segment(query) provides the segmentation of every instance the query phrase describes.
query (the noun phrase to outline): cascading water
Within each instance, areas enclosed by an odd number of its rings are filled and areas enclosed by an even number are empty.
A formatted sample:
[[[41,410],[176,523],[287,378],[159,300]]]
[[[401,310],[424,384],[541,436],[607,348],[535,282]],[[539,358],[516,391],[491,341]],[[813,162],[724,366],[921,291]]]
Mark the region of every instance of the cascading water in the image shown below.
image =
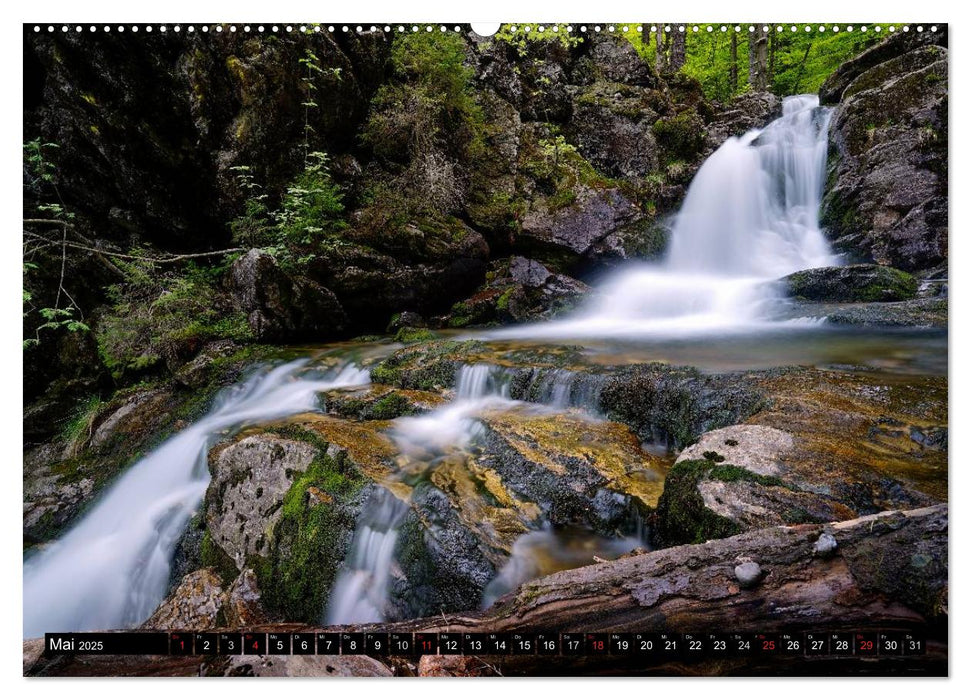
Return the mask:
[[[351,624],[384,621],[388,602],[390,579],[399,527],[407,512],[407,505],[386,490],[369,499],[358,520],[349,556],[335,583],[324,620],[325,624]],[[447,451],[464,449],[474,440],[481,426],[474,415],[487,408],[510,403],[507,378],[489,364],[462,366],[457,372],[455,399],[443,407],[424,415],[396,419],[391,435],[406,463],[399,478],[408,473],[410,468],[422,468]]]
[[[820,107],[816,95],[786,97],[782,116],[766,127],[726,141],[700,168],[676,217],[666,258],[659,264],[640,264],[620,271],[602,285],[599,296],[570,320],[502,330],[489,335],[496,337],[601,337],[639,335],[687,335],[692,333],[737,331],[768,325],[781,295],[773,281],[784,275],[807,268],[838,264],[818,224],[818,212],[824,183],[830,110]]]
[[[316,408],[317,393],[332,388],[368,384],[369,374],[351,364],[322,374],[308,368],[306,359],[258,372],[220,394],[208,415],[168,440],[129,469],[99,501],[67,534],[24,563],[24,637],[34,637],[50,631],[79,631],[130,627],[144,621],[161,602],[169,581],[171,556],[190,518],[201,502],[210,478],[205,460],[211,443],[246,424],[277,419]]]

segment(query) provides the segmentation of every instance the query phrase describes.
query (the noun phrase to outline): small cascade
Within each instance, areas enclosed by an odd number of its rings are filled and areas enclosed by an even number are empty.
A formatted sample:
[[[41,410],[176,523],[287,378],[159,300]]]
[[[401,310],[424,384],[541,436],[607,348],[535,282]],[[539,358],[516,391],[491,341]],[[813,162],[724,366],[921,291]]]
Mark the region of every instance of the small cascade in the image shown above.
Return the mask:
[[[351,545],[350,555],[334,584],[324,624],[351,624],[383,621],[388,600],[394,553],[398,537],[398,529],[408,510],[408,505],[387,491],[381,490],[371,498],[364,508]]]
[[[351,364],[322,374],[307,367],[307,359],[278,366],[259,370],[242,382],[221,392],[208,415],[170,438],[127,470],[71,530],[24,563],[24,637],[34,637],[50,631],[84,631],[132,627],[144,621],[162,601],[169,581],[173,552],[188,522],[201,503],[210,479],[206,461],[210,446],[247,424],[272,420],[316,409],[318,392],[338,387],[368,384],[368,373]]]

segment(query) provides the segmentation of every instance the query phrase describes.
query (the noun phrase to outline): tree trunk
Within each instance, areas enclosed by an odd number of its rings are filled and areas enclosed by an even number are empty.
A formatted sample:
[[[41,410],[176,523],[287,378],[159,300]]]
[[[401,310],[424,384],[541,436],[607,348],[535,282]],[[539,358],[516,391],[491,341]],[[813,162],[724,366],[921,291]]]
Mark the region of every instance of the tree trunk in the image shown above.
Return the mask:
[[[664,31],[663,26],[659,23],[657,26],[656,35],[655,52],[656,50],[655,65],[656,70],[659,74],[665,70],[667,61]]]
[[[769,55],[767,75],[767,88],[771,89],[772,84],[775,76],[775,56],[777,44],[776,32],[774,32],[769,35]]]
[[[738,92],[738,69],[737,34],[733,32],[731,35],[730,52],[729,83],[730,92],[733,97]]]
[[[866,659],[779,653],[744,657],[655,659],[636,656],[423,656],[420,661],[395,659],[386,662],[398,672],[431,675],[498,675],[614,673],[714,675],[748,673],[814,675],[857,673],[897,675],[947,675],[948,508],[946,504],[910,511],[891,511],[838,523],[772,527],[702,544],[674,547],[564,571],[525,584],[487,610],[391,623],[335,627],[332,631],[431,632],[658,632],[791,634],[800,640],[803,633],[891,630],[927,638],[926,654],[916,656],[883,656]],[[25,641],[25,675],[192,675],[203,664],[218,670],[227,657],[119,657],[107,656],[39,658],[35,641]],[[757,562],[763,575],[749,588],[741,587],[734,569],[744,560]],[[247,631],[307,632],[312,626],[275,623]],[[815,553],[815,546],[823,532],[834,536],[837,546],[827,554]],[[295,667],[288,675],[301,675]]]
[[[750,35],[749,52],[749,83],[754,91],[765,91],[768,84],[767,76],[768,42],[768,37],[762,26],[757,26]]]
[[[686,32],[677,31],[677,27],[672,26],[671,46],[669,64],[669,71],[675,72],[681,69],[685,62],[686,54]]]

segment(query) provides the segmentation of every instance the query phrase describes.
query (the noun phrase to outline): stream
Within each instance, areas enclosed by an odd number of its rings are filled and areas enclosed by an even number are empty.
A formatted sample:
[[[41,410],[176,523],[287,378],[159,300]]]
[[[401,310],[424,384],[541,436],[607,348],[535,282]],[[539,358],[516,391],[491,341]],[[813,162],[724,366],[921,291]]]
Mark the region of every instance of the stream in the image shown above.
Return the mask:
[[[659,362],[697,366],[703,373],[788,366],[844,367],[901,374],[945,374],[947,369],[947,334],[918,331],[835,328],[815,318],[795,317],[775,279],[802,269],[838,264],[817,221],[824,182],[829,109],[819,108],[816,96],[786,97],[783,115],[765,128],[729,140],[706,161],[692,183],[674,225],[668,253],[660,263],[634,263],[608,276],[586,304],[567,319],[454,335],[480,339],[498,351],[566,343],[578,344],[587,362],[608,365]],[[135,627],[151,615],[167,592],[176,544],[202,502],[210,477],[205,461],[210,447],[245,427],[319,409],[318,393],[334,388],[367,386],[370,373],[351,360],[358,348],[346,343],[342,365],[323,371],[307,359],[254,369],[244,381],[221,392],[207,416],[184,429],[132,465],[61,538],[24,561],[24,637],[40,636],[45,632]],[[491,363],[476,363],[459,368],[452,399],[422,415],[395,418],[387,432],[400,457],[394,479],[415,480],[443,460],[463,460],[477,446],[483,413],[499,411],[570,412],[598,421],[596,388],[576,381],[567,369],[548,373],[529,403],[510,398],[509,371]],[[370,501],[357,522],[348,557],[335,582],[321,621],[329,625],[386,620],[400,526],[410,505],[387,491]],[[513,545],[510,557],[483,591],[482,606],[537,576],[621,555],[647,543],[642,527],[609,538],[582,528],[552,528],[542,516]],[[386,355],[401,346],[385,343],[378,353]]]

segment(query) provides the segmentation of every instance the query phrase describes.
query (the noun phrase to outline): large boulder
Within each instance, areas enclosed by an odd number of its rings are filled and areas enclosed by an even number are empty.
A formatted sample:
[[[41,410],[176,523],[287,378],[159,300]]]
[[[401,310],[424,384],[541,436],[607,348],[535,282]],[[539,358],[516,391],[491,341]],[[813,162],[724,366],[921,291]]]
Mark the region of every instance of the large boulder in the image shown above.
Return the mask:
[[[581,189],[574,204],[561,209],[553,209],[543,206],[535,208],[525,215],[522,222],[522,230],[517,241],[520,248],[552,251],[561,255],[582,257],[601,241],[637,217],[637,208],[617,190],[603,190]]]
[[[820,217],[836,249],[856,261],[875,262],[912,272],[938,268],[947,261],[947,207],[948,49],[924,39],[915,47],[912,40],[896,39],[880,45],[862,55],[824,85],[823,96],[839,96],[840,101],[831,120],[829,182]]]
[[[715,118],[707,127],[708,144],[711,149],[717,148],[731,136],[740,136],[753,129],[761,128],[782,115],[782,99],[770,92],[753,92],[746,92],[735,98],[716,113]]]
[[[918,291],[918,282],[913,276],[900,270],[878,265],[860,264],[851,266],[815,268],[792,273],[781,280],[790,296],[805,300],[824,302],[894,302],[912,299]]]
[[[347,324],[347,318],[337,298],[332,292],[311,279],[286,272],[269,253],[253,248],[233,263],[230,273],[230,285],[238,304],[248,315],[249,324],[256,338],[265,342],[282,342],[311,339],[322,340],[337,337]]]

